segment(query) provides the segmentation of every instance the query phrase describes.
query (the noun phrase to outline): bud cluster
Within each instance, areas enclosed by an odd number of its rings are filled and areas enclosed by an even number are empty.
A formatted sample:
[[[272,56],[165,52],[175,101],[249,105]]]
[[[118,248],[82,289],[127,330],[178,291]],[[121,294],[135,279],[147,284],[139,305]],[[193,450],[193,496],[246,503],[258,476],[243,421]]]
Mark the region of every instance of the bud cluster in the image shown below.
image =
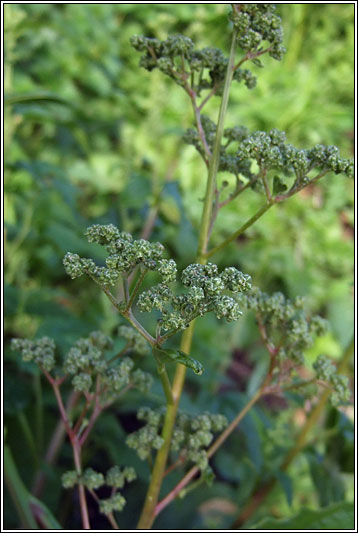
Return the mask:
[[[23,359],[26,363],[32,361],[39,365],[47,371],[51,371],[55,365],[55,344],[53,340],[48,337],[43,337],[43,338],[33,341],[26,339],[19,339],[21,338],[12,339],[11,344],[11,349],[13,350],[20,351]]]
[[[331,403],[336,406],[342,403],[348,402],[351,396],[348,377],[343,375],[337,374],[337,370],[334,364],[324,355],[320,355],[313,365],[318,380],[326,382],[332,387],[333,391],[330,397]]]
[[[227,419],[223,415],[206,413],[193,417],[183,413],[179,413],[173,431],[171,446],[171,452],[179,452],[180,457],[187,462],[195,464],[201,471],[205,471],[208,467],[208,459],[206,449],[212,441],[215,433],[223,430],[227,425]],[[138,419],[147,422],[143,427],[128,436],[126,441],[128,446],[136,451],[141,459],[147,458],[151,453],[153,449],[160,449],[164,442],[161,435],[165,415],[165,411],[162,409],[153,410],[147,407],[144,407],[139,410],[137,415]]]

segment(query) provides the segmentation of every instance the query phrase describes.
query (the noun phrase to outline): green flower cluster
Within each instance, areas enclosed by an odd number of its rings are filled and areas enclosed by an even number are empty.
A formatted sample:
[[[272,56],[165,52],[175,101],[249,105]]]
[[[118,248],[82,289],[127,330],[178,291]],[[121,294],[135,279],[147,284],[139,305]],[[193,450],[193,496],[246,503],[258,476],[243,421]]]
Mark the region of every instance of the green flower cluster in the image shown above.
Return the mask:
[[[225,318],[227,322],[239,319],[242,313],[235,299],[226,295],[225,291],[238,294],[251,288],[251,280],[250,276],[239,271],[234,267],[225,268],[220,274],[217,266],[211,262],[205,265],[197,264],[191,264],[184,269],[181,276],[181,281],[187,289],[186,293],[175,296],[171,290],[166,284],[162,283],[140,294],[138,301],[138,309],[143,312],[158,309],[162,313],[157,323],[162,331],[178,331],[187,328],[192,320],[209,312],[213,311],[218,319]]]
[[[326,382],[332,387],[333,391],[330,399],[332,404],[336,406],[342,403],[348,402],[351,396],[348,377],[343,375],[337,374],[337,370],[327,356],[320,355],[313,365],[314,371],[315,369],[317,379]]]
[[[48,337],[43,337],[43,338],[33,341],[26,339],[12,339],[11,344],[11,349],[21,352],[23,360],[26,362],[32,361],[39,365],[47,371],[51,371],[55,365],[55,344],[53,340]]]
[[[303,150],[286,143],[286,134],[274,128],[268,133],[260,131],[250,134],[247,128],[238,126],[224,130],[224,141],[220,149],[219,171],[226,171],[238,177],[243,177],[251,182],[251,186],[257,190],[264,190],[258,187],[258,179],[264,171],[281,171],[285,177],[295,177],[293,191],[309,184],[310,180],[314,178],[310,173],[314,170],[320,172],[333,172],[337,174],[345,174],[349,179],[354,177],[354,164],[353,159],[340,158],[338,147],[332,146],[316,145],[311,149]],[[201,118],[206,140],[209,148],[213,149],[216,132],[216,125],[204,114]],[[190,127],[184,134],[183,138],[186,143],[193,145],[205,160],[205,153],[198,132]],[[284,191],[288,188],[277,175],[273,179],[273,195]],[[260,168],[257,173],[252,172],[253,162]]]
[[[116,366],[110,364],[106,357],[106,351],[112,348],[113,344],[112,340],[101,332],[92,332],[88,338],[83,338],[78,340],[65,356],[64,367],[64,372],[74,375],[72,382],[74,389],[82,392],[91,390],[94,375],[100,375],[103,384],[105,388],[106,396],[114,399],[117,394],[126,386],[130,384],[143,392],[147,392],[150,388],[152,383],[152,377],[148,374],[140,369],[133,370],[134,364],[133,360],[128,357],[121,358],[119,362]],[[137,332],[131,332],[132,328],[125,326],[120,326],[119,333],[123,332],[125,337],[130,339],[133,343],[137,342],[137,347],[143,345],[142,340],[138,346]],[[145,352],[147,348],[145,344]]]
[[[256,288],[246,295],[246,306],[254,311],[260,324],[261,323],[265,329],[267,343],[277,350],[278,357],[282,360],[285,359],[290,359],[297,365],[301,365],[304,360],[304,353],[313,343],[314,337],[324,334],[327,328],[327,324],[325,320],[318,316],[314,316],[309,321],[302,310],[303,298],[298,298],[293,301],[285,298],[283,294],[279,292],[269,295]]]
[[[227,425],[227,419],[223,415],[206,413],[193,417],[183,413],[179,413],[173,432],[171,444],[171,452],[178,452],[185,461],[195,464],[202,471],[206,471],[208,467],[208,461],[206,449],[212,441],[215,433],[223,430]],[[154,410],[147,407],[144,407],[139,410],[137,415],[138,419],[147,422],[143,427],[128,436],[126,442],[129,447],[136,450],[141,459],[147,458],[151,453],[153,449],[159,449],[163,444],[161,433],[164,421],[165,412],[162,408]]]
[[[143,239],[135,240],[129,233],[121,232],[113,224],[105,225],[98,225],[96,224],[88,228],[85,234],[89,242],[95,242],[106,247],[107,251],[109,255],[106,260],[106,267],[100,267],[96,265],[92,259],[80,258],[77,254],[67,253],[63,260],[65,270],[72,279],[79,277],[84,274],[88,275],[101,285],[106,287],[115,285],[121,275],[127,276],[139,265],[143,268],[149,270],[157,271],[162,274],[163,279],[173,281],[175,277],[176,272],[173,268],[173,263],[169,260],[162,259],[164,248],[162,244],[158,243],[151,243]]]
[[[235,9],[229,14],[234,26],[238,31],[238,43],[241,48],[255,57],[255,52],[259,52],[263,50],[264,41],[269,44],[268,52],[271,57],[277,60],[281,60],[286,50],[282,45],[283,37],[281,18],[275,14],[276,4],[248,4],[237,4]]]
[[[285,175],[295,174],[298,183],[308,179],[308,174],[314,169],[321,171],[331,171],[337,174],[344,173],[347,177],[352,178],[354,171],[353,160],[340,157],[338,148],[331,146],[317,145],[310,149],[305,150],[295,148],[293,145],[285,143],[286,139],[285,133],[276,129],[272,129],[269,133],[259,131],[252,134],[241,140],[236,153],[236,157],[241,161],[255,161],[260,169],[271,170],[271,169],[283,171]]]
[[[132,467],[127,467],[121,468],[118,466],[114,466],[108,470],[105,476],[101,473],[95,471],[91,468],[87,468],[82,475],[78,475],[75,470],[65,472],[62,476],[62,484],[64,488],[71,488],[80,483],[90,490],[95,490],[105,485],[109,486],[116,490],[123,488],[126,482],[131,482],[137,478],[135,471]],[[125,498],[120,494],[116,493],[109,498],[100,500],[99,503],[100,512],[104,514],[108,514],[114,511],[121,511],[123,508],[126,502]]]
[[[188,79],[196,80],[191,87],[199,97],[203,90],[215,89],[217,94],[221,94],[229,60],[218,48],[207,47],[201,50],[195,50],[193,42],[187,37],[180,35],[169,36],[166,40],[162,41],[158,39],[135,35],[130,40],[133,47],[140,52],[144,52],[140,60],[140,66],[151,72],[155,67],[172,79],[180,86],[185,86]],[[237,68],[233,77],[239,83],[244,82],[249,89],[255,88],[256,79],[249,70]]]

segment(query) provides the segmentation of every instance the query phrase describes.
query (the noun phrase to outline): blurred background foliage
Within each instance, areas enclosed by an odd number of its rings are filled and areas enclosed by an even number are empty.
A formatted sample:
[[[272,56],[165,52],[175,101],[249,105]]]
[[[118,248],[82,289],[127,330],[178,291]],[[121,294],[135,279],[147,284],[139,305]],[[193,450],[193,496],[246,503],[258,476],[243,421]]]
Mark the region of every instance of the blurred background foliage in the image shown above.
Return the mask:
[[[64,272],[61,259],[67,250],[102,260],[100,250],[84,241],[83,232],[92,223],[114,223],[122,229],[161,241],[182,268],[194,260],[207,171],[194,150],[181,141],[182,132],[194,122],[186,94],[156,71],[150,74],[138,67],[138,54],[128,45],[131,34],[163,38],[172,33],[185,33],[200,47],[217,46],[227,52],[229,44],[228,4],[7,4],[5,8],[5,154],[4,183],[5,219],[5,341],[15,336],[52,336],[63,354],[74,340],[97,328],[111,334],[119,321],[108,302],[87,279],[71,281]],[[252,276],[254,284],[268,292],[280,290],[290,297],[305,296],[307,309],[329,319],[331,330],[306,354],[310,364],[320,352],[338,358],[353,334],[353,183],[332,174],[316,185],[270,211],[239,240],[213,259],[222,266],[234,265]],[[233,86],[226,126],[245,125],[254,130],[284,129],[289,142],[305,149],[316,143],[337,144],[343,157],[351,157],[353,150],[354,5],[350,4],[282,4],[277,7],[283,21],[287,53],[281,63],[264,56],[264,69],[255,68],[259,85],[251,92],[242,86]],[[272,475],[304,417],[303,403],[298,401],[289,408],[273,397],[255,408],[212,462],[218,479],[213,486],[196,491],[164,512],[157,521],[158,528],[172,528],[179,512],[182,528],[227,528],[259,481]],[[254,390],[268,362],[250,314],[234,325],[221,324],[209,316],[197,323],[193,351],[206,367],[203,377],[188,376],[188,383],[181,408],[197,413],[207,409],[233,417],[248,393]],[[352,474],[353,432],[348,409],[328,411],[325,422],[328,438],[313,439],[308,451],[297,461],[257,515],[289,516],[303,505],[318,507],[353,497]],[[54,399],[33,366],[21,363],[6,349],[5,409],[9,442],[22,477],[29,488],[39,467],[57,417]],[[134,528],[149,471],[123,443],[123,434],[135,428],[135,410],[143,403],[157,405],[161,395],[158,383],[146,399],[133,395],[98,422],[86,459],[102,470],[114,462],[135,464],[141,481],[128,490],[128,503],[121,519],[122,527]],[[79,525],[79,514],[74,510],[76,495],[61,490],[58,475],[71,466],[70,453],[65,444],[58,463],[47,470],[47,489],[42,497],[65,527]],[[262,200],[250,191],[220,212],[211,243],[218,243],[253,214]],[[211,100],[205,112],[215,120],[218,110],[218,99]],[[9,528],[18,524],[10,503],[5,508]],[[341,454],[337,454],[333,439],[340,439]],[[151,361],[142,364],[151,369]]]

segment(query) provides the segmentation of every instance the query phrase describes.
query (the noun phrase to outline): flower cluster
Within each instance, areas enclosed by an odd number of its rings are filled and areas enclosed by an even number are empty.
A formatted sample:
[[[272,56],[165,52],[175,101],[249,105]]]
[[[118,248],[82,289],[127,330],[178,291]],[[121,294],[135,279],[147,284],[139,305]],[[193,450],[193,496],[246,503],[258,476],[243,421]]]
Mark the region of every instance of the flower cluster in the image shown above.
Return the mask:
[[[20,351],[22,355],[23,360],[27,362],[32,361],[39,365],[47,371],[51,371],[55,365],[55,344],[53,340],[47,337],[43,337],[43,338],[33,341],[26,339],[12,339],[11,344],[12,350]]]
[[[269,133],[259,131],[252,134],[243,139],[239,144],[236,156],[241,161],[246,160],[255,161],[260,169],[271,170],[281,170],[286,175],[294,174],[299,182],[306,180],[309,173],[314,169],[321,171],[331,171],[337,174],[344,173],[347,177],[352,178],[354,170],[353,165],[353,160],[340,157],[338,148],[331,146],[317,145],[310,149],[305,150],[295,148],[293,145],[284,143],[286,140],[285,133],[276,129],[272,129]]]
[[[69,253],[66,254],[63,261],[66,271],[72,279],[79,277],[84,274],[88,275],[101,285],[106,287],[115,285],[120,275],[123,274],[127,277],[138,265],[147,270],[156,270],[162,273],[163,279],[173,281],[175,278],[175,273],[172,262],[162,259],[164,248],[160,243],[151,243],[143,239],[135,240],[129,233],[121,232],[112,224],[106,225],[98,225],[96,224],[88,228],[85,234],[89,242],[95,242],[106,247],[109,254],[106,260],[106,267],[100,267],[96,265],[92,259],[80,258],[77,254]]]
[[[107,359],[107,352],[113,348],[113,342],[111,338],[99,331],[94,331],[86,338],[78,339],[65,355],[62,368],[63,372],[72,376],[72,384],[75,391],[87,392],[91,389],[95,376],[100,376],[102,385],[101,393],[108,399],[114,400],[118,393],[127,386],[138,389],[142,392],[148,392],[152,384],[152,376],[138,368],[134,370],[134,361],[128,357],[122,357],[118,363]],[[41,339],[32,341],[25,339],[12,339],[12,350],[19,350],[22,354],[24,361],[33,361],[49,373],[55,367],[55,342],[46,336]],[[133,347],[137,353],[148,353],[148,345],[133,328],[126,326],[120,326],[119,334],[128,341],[128,348]]]
[[[148,391],[152,383],[152,377],[148,374],[140,369],[133,370],[134,364],[133,360],[128,357],[122,357],[117,365],[110,364],[106,356],[106,351],[112,348],[113,344],[112,340],[100,332],[92,332],[88,338],[78,339],[66,355],[64,362],[64,371],[69,374],[74,375],[72,382],[74,389],[82,392],[89,391],[93,383],[93,377],[97,375],[101,376],[101,381],[103,385],[103,391],[107,397],[114,397],[125,387],[129,385],[137,388],[143,392]],[[119,333],[123,332],[125,338],[129,338],[134,346],[137,341],[137,348],[143,344],[147,352],[147,345],[141,341],[138,346],[137,333],[132,328],[125,326],[119,327]]]
[[[327,325],[325,320],[318,316],[314,316],[309,321],[302,310],[303,298],[296,298],[293,302],[285,298],[283,294],[279,292],[269,295],[256,288],[245,297],[246,305],[249,309],[253,309],[256,315],[259,325],[265,332],[265,341],[277,354],[280,360],[289,359],[296,365],[301,365],[304,360],[304,353],[313,343],[314,337],[322,335],[326,331]]]
[[[143,312],[157,309],[161,311],[161,316],[158,321],[159,328],[165,331],[177,331],[185,329],[192,320],[209,312],[213,311],[218,319],[225,318],[227,322],[239,319],[242,313],[235,299],[225,294],[225,292],[238,293],[248,290],[251,286],[251,280],[250,276],[239,271],[234,267],[225,268],[220,274],[217,266],[211,262],[206,265],[191,264],[184,269],[181,276],[182,284],[188,289],[185,293],[175,296],[171,290],[166,284],[162,283],[141,294],[138,299],[139,310]]]
[[[259,179],[263,172],[279,171],[287,178],[295,178],[291,191],[299,190],[310,183],[315,176],[310,173],[315,170],[319,173],[333,172],[337,174],[344,174],[349,178],[353,178],[354,172],[354,165],[353,160],[340,157],[339,150],[334,146],[326,146],[319,144],[310,149],[299,149],[290,144],[286,143],[286,136],[284,132],[274,129],[269,132],[258,131],[250,134],[247,128],[238,126],[224,130],[224,141],[221,147],[219,165],[219,171],[225,171],[251,182],[251,187],[258,191],[262,190]],[[214,143],[216,131],[216,125],[204,114],[201,118],[203,129],[208,146],[212,150]],[[186,143],[193,145],[205,160],[205,153],[198,132],[190,127],[184,134],[183,138]],[[287,186],[279,176],[273,176],[272,194],[277,194],[286,190]],[[252,170],[254,161],[259,170],[255,174]]]
[[[255,57],[255,52],[259,52],[263,50],[263,46],[265,42],[269,44],[268,51],[270,56],[277,60],[281,60],[286,50],[282,45],[283,37],[281,18],[275,14],[276,4],[248,4],[238,4],[234,10],[229,14],[234,26],[238,31],[238,43],[241,48]]]
[[[191,88],[199,96],[203,90],[215,89],[217,95],[221,93],[227,69],[228,59],[220,49],[209,47],[199,50],[194,50],[194,43],[187,37],[180,35],[169,36],[166,40],[162,41],[157,39],[134,35],[131,39],[132,46],[139,52],[144,52],[140,60],[140,66],[149,71],[157,68],[176,82],[179,86],[186,86],[188,79],[195,80]],[[239,83],[243,82],[249,89],[255,88],[256,79],[248,69],[236,68],[233,78]]]
[[[171,452],[178,452],[183,461],[194,464],[202,471],[208,470],[208,459],[206,449],[212,441],[215,433],[223,430],[227,425],[227,420],[223,415],[206,413],[193,417],[183,413],[179,413],[173,432],[171,447]],[[126,442],[129,447],[135,449],[141,459],[147,458],[151,453],[153,449],[160,449],[164,442],[161,436],[162,427],[164,422],[165,411],[161,409],[152,410],[146,406],[138,410],[137,418],[146,422],[143,427],[128,436]]]
[[[337,373],[337,369],[327,357],[323,355],[320,355],[313,365],[318,380],[326,382],[332,387],[333,391],[330,397],[331,403],[336,406],[342,403],[349,401],[351,394],[348,377]]]
[[[121,511],[126,503],[125,499],[120,493],[116,493],[117,490],[123,488],[126,482],[131,482],[136,479],[136,473],[132,467],[127,467],[121,468],[118,466],[114,466],[108,470],[105,476],[101,473],[95,471],[91,468],[87,468],[82,475],[78,475],[75,470],[65,472],[62,476],[62,484],[64,488],[71,488],[80,482],[88,489],[92,491],[106,485],[112,488],[113,495],[109,498],[99,500],[99,504],[100,512],[104,514],[109,514],[114,511]]]

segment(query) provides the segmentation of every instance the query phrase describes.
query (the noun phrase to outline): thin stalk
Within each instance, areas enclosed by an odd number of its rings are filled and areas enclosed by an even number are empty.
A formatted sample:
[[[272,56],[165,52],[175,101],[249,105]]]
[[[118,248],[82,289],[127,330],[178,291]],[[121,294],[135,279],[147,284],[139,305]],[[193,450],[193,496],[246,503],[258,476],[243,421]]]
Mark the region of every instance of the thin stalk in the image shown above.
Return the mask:
[[[212,208],[214,193],[216,186],[216,178],[219,166],[221,142],[224,128],[224,121],[228,105],[229,95],[233,74],[236,45],[237,33],[235,28],[233,33],[229,60],[223,93],[220,108],[212,157],[210,158],[207,183],[206,191],[202,215],[199,239],[199,255],[202,259],[206,251],[211,219]]]
[[[230,243],[235,240],[260,218],[275,202],[275,200],[271,200],[262,206],[247,222],[236,231],[232,234],[219,245],[218,245],[205,253],[206,260],[220,250],[226,247]]]
[[[83,526],[83,529],[91,529],[89,519],[87,504],[85,492],[85,488],[83,484],[79,482],[78,486],[80,506]],[[77,474],[80,476],[82,472],[81,461],[80,445],[79,445],[78,441],[73,441],[72,444],[74,460]]]

